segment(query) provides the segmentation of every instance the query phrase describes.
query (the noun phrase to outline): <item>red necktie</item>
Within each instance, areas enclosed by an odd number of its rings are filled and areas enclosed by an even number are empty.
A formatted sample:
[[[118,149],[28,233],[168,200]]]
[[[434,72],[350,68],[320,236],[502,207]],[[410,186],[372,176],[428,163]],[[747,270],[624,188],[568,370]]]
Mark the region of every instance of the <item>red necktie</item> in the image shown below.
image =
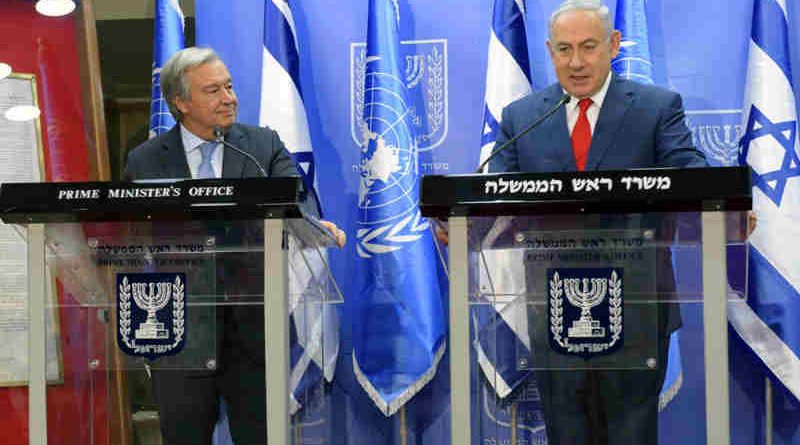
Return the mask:
[[[579,116],[572,133],[571,138],[576,166],[579,171],[584,171],[591,142],[591,130],[589,121],[586,112],[593,102],[590,98],[585,98],[580,100],[578,104],[580,111]]]

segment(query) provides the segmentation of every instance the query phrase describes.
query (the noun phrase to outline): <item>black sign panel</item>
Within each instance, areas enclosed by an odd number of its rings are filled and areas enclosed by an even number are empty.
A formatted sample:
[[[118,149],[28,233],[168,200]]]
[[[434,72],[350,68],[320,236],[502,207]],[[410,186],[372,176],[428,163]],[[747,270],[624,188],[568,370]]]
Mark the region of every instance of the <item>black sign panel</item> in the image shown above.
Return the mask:
[[[456,216],[490,216],[518,214],[577,213],[619,213],[681,211],[749,210],[751,205],[751,186],[749,169],[741,167],[686,169],[646,169],[614,171],[554,173],[514,173],[479,175],[426,176],[422,179],[421,196],[422,215],[439,217]]]

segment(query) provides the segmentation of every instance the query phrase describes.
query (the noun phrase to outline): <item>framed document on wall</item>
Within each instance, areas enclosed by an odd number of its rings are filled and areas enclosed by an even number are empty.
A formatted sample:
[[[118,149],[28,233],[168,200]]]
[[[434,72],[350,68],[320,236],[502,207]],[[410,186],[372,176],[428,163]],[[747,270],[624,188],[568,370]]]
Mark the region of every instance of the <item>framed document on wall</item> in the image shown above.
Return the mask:
[[[26,232],[21,227],[0,223],[0,386],[23,386],[27,384],[28,368],[28,324],[27,255]],[[39,105],[35,75],[14,73],[0,80],[0,180],[0,184],[10,182],[40,182],[45,180],[44,154],[42,142],[42,133],[39,116]],[[47,318],[47,380],[52,383],[62,382],[62,364],[56,282],[49,271],[47,283],[49,299]]]

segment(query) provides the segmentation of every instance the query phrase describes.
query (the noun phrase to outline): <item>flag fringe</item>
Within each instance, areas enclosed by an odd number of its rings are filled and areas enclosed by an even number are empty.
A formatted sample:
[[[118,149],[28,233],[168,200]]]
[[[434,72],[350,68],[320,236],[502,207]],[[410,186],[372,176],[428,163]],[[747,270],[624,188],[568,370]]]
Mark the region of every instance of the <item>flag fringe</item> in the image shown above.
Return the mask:
[[[682,387],[683,383],[683,372],[681,371],[675,381],[670,387],[663,391],[659,394],[658,407],[659,412],[663,411],[671,401],[675,398]]]
[[[387,417],[391,417],[407,402],[413,397],[426,385],[432,380],[435,375],[439,364],[445,352],[446,342],[443,342],[436,352],[434,356],[432,364],[425,373],[423,373],[417,381],[409,387],[390,403],[386,403],[364,373],[361,370],[355,355],[353,353],[353,367],[356,378],[359,383],[381,412]]]
[[[483,373],[490,385],[501,399],[506,397],[513,391],[508,384],[502,377],[484,351],[478,340],[473,340],[473,346],[478,356],[478,363]]]
[[[733,301],[728,303],[728,318],[731,325],[737,333],[753,350],[766,366],[777,378],[796,398],[800,401],[800,359],[794,353],[756,313],[741,297],[735,297],[741,301]]]

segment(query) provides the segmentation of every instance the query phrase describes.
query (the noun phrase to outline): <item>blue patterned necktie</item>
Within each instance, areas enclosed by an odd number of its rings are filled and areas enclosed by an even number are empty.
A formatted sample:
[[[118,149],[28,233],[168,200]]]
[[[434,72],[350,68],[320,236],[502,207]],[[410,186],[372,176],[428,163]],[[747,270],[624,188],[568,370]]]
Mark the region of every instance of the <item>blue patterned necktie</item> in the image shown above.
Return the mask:
[[[203,179],[216,178],[216,175],[212,166],[212,159],[218,143],[212,141],[208,141],[203,143],[199,146],[202,154],[202,159],[197,171],[196,179]]]

